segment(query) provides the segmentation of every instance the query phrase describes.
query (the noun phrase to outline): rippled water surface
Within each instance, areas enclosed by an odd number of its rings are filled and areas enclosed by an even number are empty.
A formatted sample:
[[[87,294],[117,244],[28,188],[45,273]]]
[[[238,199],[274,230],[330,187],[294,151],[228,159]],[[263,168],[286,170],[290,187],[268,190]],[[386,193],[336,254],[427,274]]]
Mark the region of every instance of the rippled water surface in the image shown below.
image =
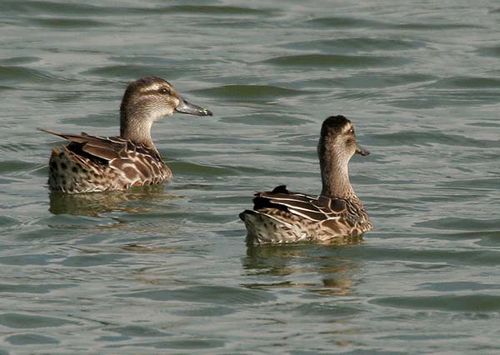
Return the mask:
[[[276,1],[120,1],[4,0],[0,2],[0,239],[0,353],[274,353],[399,353],[495,353],[500,351],[500,137],[499,105],[500,92],[500,4],[496,1]],[[166,78],[192,101],[214,110],[214,118],[177,115],[154,126],[154,139],[176,176],[167,187],[85,196],[49,196],[46,184],[48,154],[61,141],[36,130],[37,126],[62,131],[114,135],[118,129],[118,106],[126,83],[147,74]],[[307,193],[319,193],[320,182],[315,148],[321,122],[328,115],[341,113],[353,119],[360,142],[373,153],[368,157],[355,157],[351,164],[352,181],[377,227],[362,240],[348,245],[305,245],[247,248],[244,243],[245,231],[236,214],[251,205],[252,192],[282,184]]]

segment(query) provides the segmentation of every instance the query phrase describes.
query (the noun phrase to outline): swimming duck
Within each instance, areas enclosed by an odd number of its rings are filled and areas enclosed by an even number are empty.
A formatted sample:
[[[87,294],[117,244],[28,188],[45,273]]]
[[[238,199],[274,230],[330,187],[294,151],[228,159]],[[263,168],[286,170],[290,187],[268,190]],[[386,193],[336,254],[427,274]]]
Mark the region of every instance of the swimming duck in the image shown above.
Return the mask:
[[[320,163],[322,182],[322,191],[318,197],[300,193],[290,192],[285,185],[278,186],[271,191],[256,193],[253,200],[254,204],[253,210],[245,210],[238,216],[244,221],[247,231],[247,244],[272,244],[289,243],[305,241],[326,242],[342,237],[356,237],[372,229],[372,225],[361,201],[355,193],[350,183],[348,171],[348,162],[355,153],[365,156],[370,152],[360,147],[357,143],[353,124],[343,115],[329,117],[323,122],[319,141],[317,149]]]
[[[172,115],[176,112],[200,116],[211,116],[213,112],[190,103],[182,98],[170,83],[158,77],[144,77],[128,84],[120,106],[120,136],[110,137],[93,136],[85,133],[77,134],[65,134],[43,129],[41,130],[60,137],[70,142],[64,147],[52,149],[49,165],[49,178],[48,183],[50,190],[71,193],[99,192],[117,190],[125,190],[133,186],[138,186],[158,184],[168,181],[172,176],[172,172],[162,159],[151,138],[151,128],[153,123],[163,117]]]

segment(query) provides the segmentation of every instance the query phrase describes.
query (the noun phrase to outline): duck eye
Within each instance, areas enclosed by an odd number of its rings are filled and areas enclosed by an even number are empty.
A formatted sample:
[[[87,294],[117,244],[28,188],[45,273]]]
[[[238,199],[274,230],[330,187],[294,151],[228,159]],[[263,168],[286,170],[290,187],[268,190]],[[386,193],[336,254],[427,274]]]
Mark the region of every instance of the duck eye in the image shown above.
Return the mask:
[[[163,87],[159,89],[159,93],[161,94],[168,95],[170,94],[170,92],[167,88]]]
[[[348,132],[350,134],[354,134],[354,129],[352,128],[350,128]]]

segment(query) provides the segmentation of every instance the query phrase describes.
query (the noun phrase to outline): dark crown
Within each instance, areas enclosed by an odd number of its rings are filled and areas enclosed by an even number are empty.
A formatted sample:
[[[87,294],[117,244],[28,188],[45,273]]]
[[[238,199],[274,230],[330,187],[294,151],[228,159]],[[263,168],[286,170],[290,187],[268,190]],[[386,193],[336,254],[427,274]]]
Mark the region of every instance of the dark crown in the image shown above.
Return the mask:
[[[321,134],[322,136],[326,135],[328,131],[333,131],[336,133],[342,132],[342,128],[351,123],[352,122],[345,117],[346,116],[341,115],[337,115],[335,116],[331,116],[324,120],[324,121],[322,125]]]

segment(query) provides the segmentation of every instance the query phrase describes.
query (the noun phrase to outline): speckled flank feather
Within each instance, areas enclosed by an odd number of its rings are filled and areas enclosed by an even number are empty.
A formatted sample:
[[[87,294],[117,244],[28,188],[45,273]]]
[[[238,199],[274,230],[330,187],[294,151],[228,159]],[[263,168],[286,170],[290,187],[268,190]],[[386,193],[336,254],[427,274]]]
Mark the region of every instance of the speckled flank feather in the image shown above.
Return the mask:
[[[70,140],[70,144],[61,148],[55,148],[52,152],[49,164],[49,186],[51,190],[69,193],[99,192],[117,190],[125,190],[133,186],[142,186],[162,183],[168,181],[172,176],[171,170],[164,164],[157,152],[148,149],[119,138],[108,138],[89,136],[84,134],[71,136],[53,132],[49,132]],[[97,141],[100,145],[99,149],[95,148]]]
[[[366,155],[370,153],[357,145],[354,129],[350,121],[342,115],[328,117],[323,123],[318,148],[323,186],[321,194],[316,197],[300,193],[291,192],[283,185],[277,187],[272,191],[256,193],[253,200],[254,204],[253,210],[245,210],[238,216],[244,221],[247,231],[247,244],[270,244],[291,243],[304,241],[327,242],[347,237],[357,237],[372,229],[372,225],[362,203],[353,190],[349,180],[348,167],[348,162],[354,154]]]
[[[199,116],[211,116],[213,112],[190,103],[181,97],[171,84],[159,77],[144,77],[128,84],[120,108],[120,137],[105,137],[93,136],[83,133],[79,134],[65,134],[43,129],[42,131],[61,137],[69,142],[66,146],[54,149],[50,157],[49,188],[53,191],[60,191],[66,193],[74,193],[97,192],[117,190],[125,190],[133,186],[140,186],[158,184],[168,181],[172,176],[172,172],[163,161],[151,138],[151,128],[154,122],[163,117],[172,115],[176,112]]]

